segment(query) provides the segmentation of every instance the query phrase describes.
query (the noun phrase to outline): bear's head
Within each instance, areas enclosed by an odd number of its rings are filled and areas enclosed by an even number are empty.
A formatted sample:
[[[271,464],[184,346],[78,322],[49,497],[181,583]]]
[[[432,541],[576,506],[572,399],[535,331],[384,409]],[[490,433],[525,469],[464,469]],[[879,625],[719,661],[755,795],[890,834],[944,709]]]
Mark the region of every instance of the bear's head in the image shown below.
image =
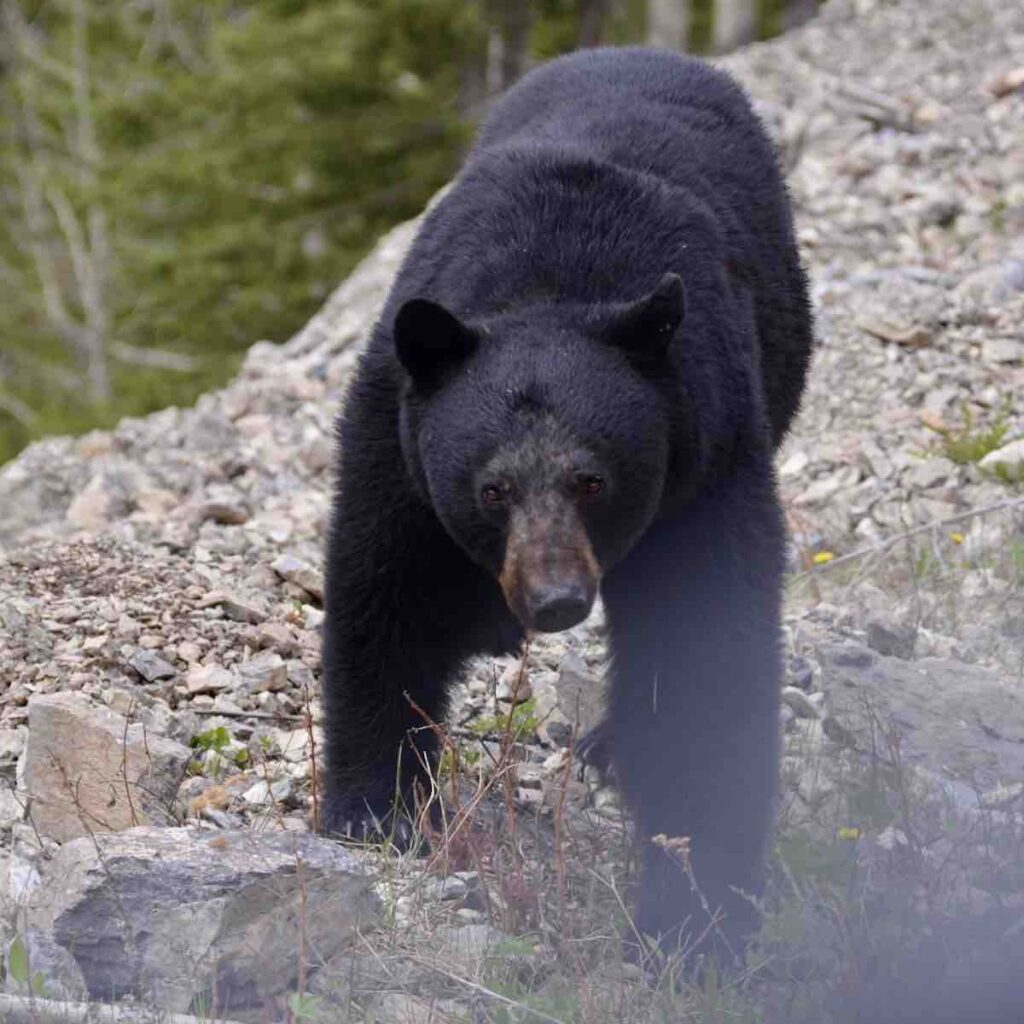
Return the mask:
[[[451,537],[499,582],[510,608],[526,629],[552,633],[568,628],[586,618],[596,597],[602,573],[621,559],[652,522],[661,502],[680,413],[668,347],[683,319],[684,297],[680,278],[669,273],[653,291],[631,302],[597,306],[548,303],[480,319],[462,319],[435,301],[414,298],[398,308],[393,327],[397,355],[406,375],[401,414],[403,450],[410,473]]]

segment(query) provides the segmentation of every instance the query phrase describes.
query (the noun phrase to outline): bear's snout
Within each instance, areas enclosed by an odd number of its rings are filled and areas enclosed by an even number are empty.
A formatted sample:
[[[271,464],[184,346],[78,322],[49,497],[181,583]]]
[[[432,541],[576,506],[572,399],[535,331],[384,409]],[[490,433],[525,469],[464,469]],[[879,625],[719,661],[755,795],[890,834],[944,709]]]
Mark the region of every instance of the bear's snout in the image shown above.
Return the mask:
[[[600,570],[584,526],[573,508],[566,503],[542,500],[531,502],[511,513],[504,563],[499,578],[508,606],[527,630],[542,632],[560,632],[585,620],[593,605],[600,580]]]
[[[529,616],[533,630],[541,632],[558,632],[572,627],[585,619],[589,613],[593,603],[593,594],[579,584],[558,584],[550,590],[538,594],[530,593],[528,603],[530,607]]]

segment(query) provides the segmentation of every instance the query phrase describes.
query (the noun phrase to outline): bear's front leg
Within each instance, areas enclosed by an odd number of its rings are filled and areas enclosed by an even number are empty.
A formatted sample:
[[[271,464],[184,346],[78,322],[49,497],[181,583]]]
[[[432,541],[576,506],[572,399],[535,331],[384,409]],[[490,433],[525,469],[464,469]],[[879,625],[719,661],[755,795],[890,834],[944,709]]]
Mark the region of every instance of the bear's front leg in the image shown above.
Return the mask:
[[[439,743],[430,722],[443,725],[446,686],[468,655],[497,644],[488,634],[498,635],[503,604],[498,587],[455,546],[430,511],[414,501],[362,494],[343,488],[331,529],[327,565],[322,688],[326,744],[320,831],[360,839],[385,838],[403,850],[413,841],[418,783],[427,794]]]
[[[784,544],[783,524],[769,472],[750,471],[695,501],[675,520],[655,524],[625,561],[608,575],[603,590],[611,631],[614,670],[609,713],[613,762],[623,794],[634,816],[643,864],[635,923],[642,934],[658,939],[665,950],[713,951],[729,960],[741,956],[746,936],[757,927],[758,915],[748,895],[759,895],[774,813],[779,750],[780,597]],[[696,890],[680,862],[681,850],[671,853],[651,839],[658,836],[689,839],[689,861]]]

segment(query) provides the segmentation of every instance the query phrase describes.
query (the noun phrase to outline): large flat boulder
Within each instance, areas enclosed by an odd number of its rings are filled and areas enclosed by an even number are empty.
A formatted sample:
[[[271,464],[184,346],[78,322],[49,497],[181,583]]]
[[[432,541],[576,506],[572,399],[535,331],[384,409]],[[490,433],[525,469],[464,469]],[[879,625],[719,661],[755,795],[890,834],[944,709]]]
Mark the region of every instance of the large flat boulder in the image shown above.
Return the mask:
[[[1024,688],[985,668],[953,659],[927,658],[911,661],[880,655],[856,643],[823,643],[818,652],[829,713],[859,749],[885,751],[890,737],[898,737],[900,760],[952,783],[952,790],[970,803],[975,793],[1024,780]]]
[[[33,968],[66,997],[114,1000],[129,997],[176,1012],[214,1007],[234,1017],[247,1011],[269,1012],[274,1020],[283,1016],[274,999],[295,990],[301,973],[309,977],[318,965],[346,949],[359,928],[375,922],[378,902],[371,888],[372,880],[355,856],[331,841],[304,834],[213,831],[147,827],[67,842],[41,869],[40,882],[26,900],[22,921]]]

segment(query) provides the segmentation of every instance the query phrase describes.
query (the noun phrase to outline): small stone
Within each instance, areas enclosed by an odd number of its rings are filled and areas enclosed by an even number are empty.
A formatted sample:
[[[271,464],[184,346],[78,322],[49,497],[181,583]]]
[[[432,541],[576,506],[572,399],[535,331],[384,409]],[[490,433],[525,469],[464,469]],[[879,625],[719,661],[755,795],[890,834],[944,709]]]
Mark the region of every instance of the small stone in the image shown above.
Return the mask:
[[[95,479],[88,487],[76,496],[67,509],[66,518],[69,525],[76,529],[91,532],[100,532],[108,525],[112,510],[113,502],[111,497],[102,487],[102,480],[98,484]]]
[[[1024,438],[1018,438],[986,454],[979,462],[980,468],[988,472],[1007,475],[1014,480],[1024,479]]]
[[[498,682],[495,694],[498,701],[522,703],[532,698],[533,692],[525,666],[521,662],[517,661],[509,665],[503,672]]]
[[[556,777],[564,773],[570,762],[569,750],[561,749],[550,755],[542,762],[541,766],[545,775],[549,777]]]
[[[0,786],[0,828],[9,829],[15,824],[22,821],[25,815],[25,806],[9,785],[4,784]]]
[[[298,763],[306,762],[311,754],[309,730],[303,728],[292,730],[276,730],[273,734],[276,746],[285,762]],[[322,748],[322,740],[316,744]]]
[[[531,810],[538,810],[542,808],[544,803],[544,795],[541,789],[530,789],[519,786],[515,789],[514,795],[515,802],[522,807]]]
[[[17,761],[24,751],[27,738],[27,730],[23,725],[15,729],[3,728],[0,732],[0,763],[6,762]]]
[[[949,460],[942,458],[929,458],[903,472],[901,482],[904,487],[915,490],[925,490],[943,485],[950,482],[955,483],[957,478],[957,466]]]
[[[502,943],[507,941],[508,936],[487,924],[459,926],[438,934],[439,944],[443,945],[444,951],[468,966],[477,969],[489,952]]]
[[[880,654],[905,659],[913,658],[916,638],[916,631],[913,626],[896,622],[873,615],[865,623],[866,640],[869,646]]]
[[[249,519],[249,512],[245,507],[237,503],[222,501],[208,501],[199,506],[198,517],[201,522],[212,521],[221,525],[242,525]]]
[[[805,719],[816,719],[821,717],[820,709],[807,693],[803,690],[793,686],[786,686],[782,688],[781,695],[783,702],[799,717]]]
[[[788,669],[789,685],[800,688],[805,691],[811,690],[814,684],[814,668],[810,661],[804,657],[797,656],[790,659]]]
[[[239,674],[243,685],[248,692],[253,693],[284,690],[288,685],[288,671],[284,661],[277,653],[267,652],[258,655],[239,665]]]
[[[546,776],[546,772],[541,764],[530,762],[520,762],[515,765],[515,775],[517,783],[524,788],[540,789]]]
[[[810,459],[807,453],[802,450],[796,450],[783,461],[779,468],[778,473],[780,478],[786,480],[795,479],[801,476],[810,464]]]
[[[260,625],[257,631],[257,641],[260,648],[275,650],[285,656],[293,654],[298,650],[299,645],[295,637],[285,624],[277,622],[265,622]]]
[[[257,807],[262,807],[274,804],[281,804],[289,802],[293,795],[293,785],[291,779],[283,778],[268,784],[266,780],[260,779],[242,794],[243,801],[250,806]]]
[[[192,665],[188,671],[185,684],[189,695],[214,694],[229,689],[233,686],[234,679],[230,671],[216,664]]]
[[[892,851],[898,846],[905,847],[909,846],[909,841],[905,833],[901,830],[893,826],[889,826],[876,836],[876,844],[881,848],[888,851]]]
[[[199,661],[202,656],[202,650],[197,643],[189,641],[185,641],[178,645],[178,654],[181,659],[189,663],[194,663]]]
[[[856,736],[835,718],[827,717],[822,722],[823,732],[828,739],[839,746],[852,749],[856,748]]]
[[[996,98],[1003,98],[1017,91],[1024,90],[1024,64],[1001,73],[989,82],[987,88]]]
[[[981,358],[984,363],[995,364],[1016,364],[1024,362],[1024,342],[1011,338],[987,338],[981,342]]]
[[[147,682],[156,682],[161,680],[173,678],[178,674],[174,666],[152,650],[138,648],[128,659],[128,665],[133,669]]]
[[[323,589],[324,583],[322,574],[314,567],[290,554],[285,554],[274,561],[271,566],[275,573],[285,581],[295,584],[321,602],[323,601]]]
[[[469,887],[466,881],[453,875],[442,878],[426,879],[423,891],[426,898],[438,901],[452,901],[465,899],[469,891]]]
[[[221,607],[228,618],[235,621],[256,625],[264,621],[267,616],[266,610],[261,605],[251,601],[244,601],[221,590],[209,591],[196,605],[201,609],[213,607]]]
[[[866,319],[858,322],[858,326],[867,333],[883,341],[911,349],[922,348],[930,345],[932,338],[931,333],[924,325],[914,324],[894,324],[886,321],[875,319]]]
[[[864,667],[870,666],[876,658],[870,649],[858,644],[847,643],[843,644],[830,645],[828,654],[831,661],[838,666]]]
[[[979,800],[980,807],[985,810],[1007,810],[1015,804],[1024,801],[1024,782],[1017,782],[996,787],[980,795]]]

